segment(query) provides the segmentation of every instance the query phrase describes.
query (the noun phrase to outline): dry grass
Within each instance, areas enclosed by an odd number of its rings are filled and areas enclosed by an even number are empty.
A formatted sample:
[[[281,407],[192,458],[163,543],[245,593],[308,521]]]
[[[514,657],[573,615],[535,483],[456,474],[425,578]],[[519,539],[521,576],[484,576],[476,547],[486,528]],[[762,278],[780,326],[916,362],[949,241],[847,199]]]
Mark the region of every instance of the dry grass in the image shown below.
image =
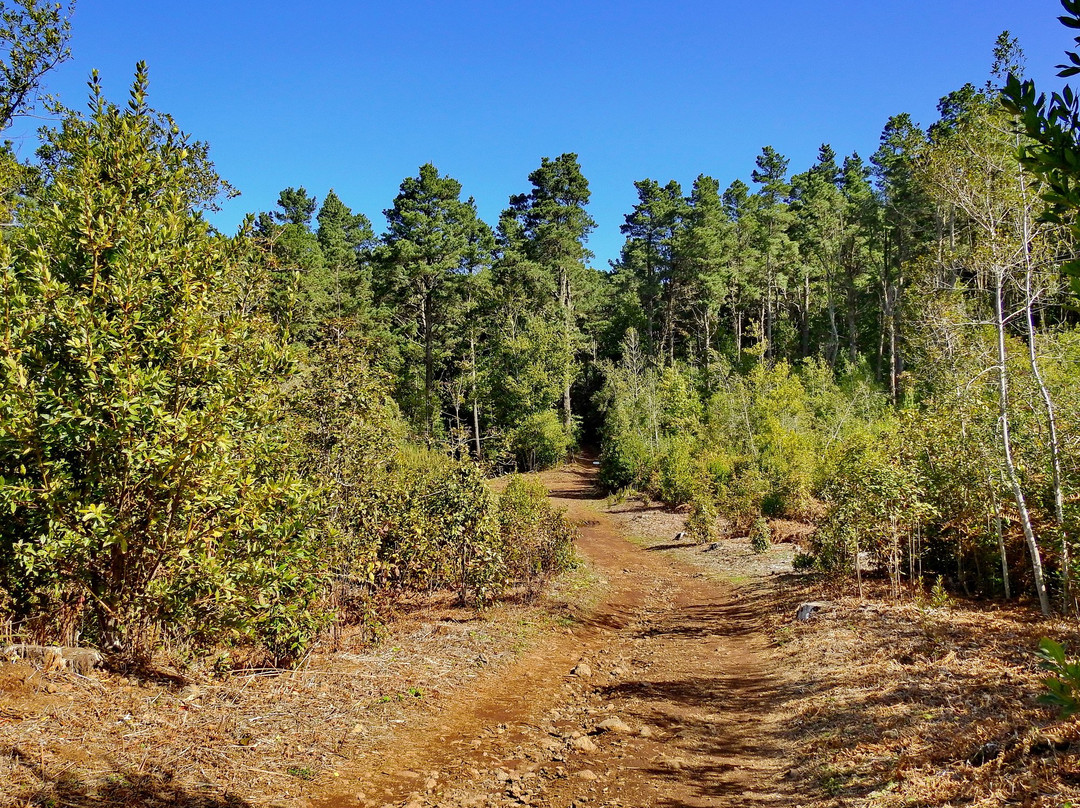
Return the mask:
[[[821,790],[819,805],[902,806],[1063,806],[1080,797],[1080,722],[1061,720],[1035,702],[1042,689],[1035,653],[1040,636],[1054,636],[1080,649],[1080,630],[1074,621],[1042,620],[1030,607],[959,602],[936,610],[916,601],[890,601],[885,584],[872,585],[867,599],[848,593],[826,591],[804,580],[783,580],[776,598],[782,606],[770,619],[773,635],[800,680],[787,701],[788,740],[804,752],[789,775]],[[803,624],[790,619],[799,602],[830,596],[833,605]]]
[[[709,546],[673,541],[685,517],[657,506],[628,502],[610,509],[628,533],[647,548],[663,551],[739,585],[741,598],[761,615],[760,629],[770,635],[782,656],[785,677],[794,681],[783,700],[784,730],[776,746],[790,751],[788,778],[805,797],[799,804],[808,808],[835,806],[890,808],[897,806],[1080,806],[1080,718],[1064,721],[1035,701],[1044,690],[1035,654],[1040,637],[1051,636],[1080,654],[1080,625],[1075,620],[1041,619],[1034,604],[1000,604],[952,599],[946,607],[932,609],[924,596],[892,600],[886,582],[867,580],[862,599],[850,584],[792,572],[791,560],[812,525],[772,521],[773,531],[789,541],[754,555],[745,537],[731,536]],[[799,604],[822,600],[831,604],[803,624],[793,619]]]
[[[559,578],[546,598],[532,604],[510,602],[482,613],[455,607],[450,596],[435,596],[402,604],[387,636],[375,647],[362,641],[363,632],[342,637],[339,650],[314,652],[294,671],[250,670],[215,676],[128,677],[103,671],[87,677],[65,672],[45,673],[23,664],[0,666],[0,804],[56,806],[179,806],[190,808],[261,805],[303,805],[313,785],[330,783],[339,767],[386,744],[397,726],[438,710],[444,695],[515,654],[539,632],[576,608],[575,599],[585,596],[580,569]]]

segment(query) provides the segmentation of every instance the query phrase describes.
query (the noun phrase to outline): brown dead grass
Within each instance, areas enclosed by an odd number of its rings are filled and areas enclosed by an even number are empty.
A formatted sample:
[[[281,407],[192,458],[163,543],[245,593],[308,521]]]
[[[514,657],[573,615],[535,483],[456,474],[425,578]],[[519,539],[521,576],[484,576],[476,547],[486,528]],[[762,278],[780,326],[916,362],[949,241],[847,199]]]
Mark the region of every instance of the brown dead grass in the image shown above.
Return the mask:
[[[782,706],[785,730],[775,745],[790,752],[788,780],[794,781],[806,807],[845,806],[888,808],[896,806],[1036,806],[1044,808],[1080,805],[1080,718],[1064,721],[1035,701],[1044,690],[1035,654],[1040,637],[1053,637],[1080,653],[1080,626],[1074,620],[1042,619],[1033,603],[1002,604],[952,598],[946,607],[931,608],[925,596],[908,594],[894,601],[884,581],[867,580],[862,598],[851,584],[793,572],[790,562],[813,525],[772,520],[773,531],[789,540],[754,555],[745,537],[732,536],[707,546],[673,541],[685,517],[657,506],[628,501],[611,509],[631,536],[648,548],[665,552],[739,585],[743,603],[752,604],[782,657],[786,676],[799,683],[790,687]],[[803,624],[793,619],[799,604],[819,600],[831,604]]]
[[[773,613],[772,630],[790,668],[797,671],[802,682],[787,701],[790,742],[799,744],[806,754],[789,775],[822,788],[822,805],[918,806],[1063,806],[1080,796],[1080,722],[1062,721],[1035,701],[1042,689],[1035,653],[1040,636],[1054,636],[1079,649],[1080,631],[1074,621],[1042,620],[1031,607],[956,601],[947,608],[931,608],[915,599],[898,602],[889,598],[884,583],[872,584],[865,600],[852,593],[830,591],[805,579],[780,580],[777,598],[786,607]],[[830,596],[832,605],[804,624],[791,620],[799,602]]]

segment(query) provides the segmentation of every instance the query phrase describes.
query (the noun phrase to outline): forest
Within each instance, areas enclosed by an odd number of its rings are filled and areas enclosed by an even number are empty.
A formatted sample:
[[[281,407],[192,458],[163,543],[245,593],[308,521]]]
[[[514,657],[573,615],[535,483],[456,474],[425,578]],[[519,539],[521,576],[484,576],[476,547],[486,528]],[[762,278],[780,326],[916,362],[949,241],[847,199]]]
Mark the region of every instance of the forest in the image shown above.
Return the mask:
[[[1044,613],[1077,613],[1080,349],[1075,302],[1075,98],[1069,90],[1047,102],[1024,77],[1020,44],[1006,32],[994,44],[987,75],[940,98],[938,119],[924,128],[902,112],[886,120],[875,153],[839,155],[824,142],[813,165],[795,168],[770,145],[752,159],[751,184],[699,175],[692,185],[643,177],[621,230],[626,242],[611,267],[593,265],[589,183],[574,152],[542,157],[494,224],[482,221],[461,183],[427,163],[401,182],[380,223],[355,212],[331,190],[321,201],[298,184],[232,235],[216,231],[206,217],[234,189],[216,173],[208,147],[150,106],[149,70],[140,63],[124,104],[107,100],[95,74],[84,112],[51,103],[61,123],[43,128],[34,160],[4,151],[0,356],[0,601],[10,635],[38,642],[88,643],[126,658],[163,649],[288,665],[337,625],[379,625],[381,605],[405,592],[451,589],[464,604],[484,605],[515,586],[532,591],[572,562],[574,527],[525,473],[558,466],[574,452],[598,459],[602,486],[617,499],[635,495],[689,512],[688,533],[702,543],[724,534],[747,535],[764,552],[776,518],[816,525],[796,566],[862,584],[863,576],[885,574],[896,597],[936,586],[971,598],[1027,601]],[[63,7],[23,0],[4,10],[6,55],[0,70],[0,127],[25,112],[67,51],[71,25]],[[509,486],[494,495],[484,480],[510,474]]]

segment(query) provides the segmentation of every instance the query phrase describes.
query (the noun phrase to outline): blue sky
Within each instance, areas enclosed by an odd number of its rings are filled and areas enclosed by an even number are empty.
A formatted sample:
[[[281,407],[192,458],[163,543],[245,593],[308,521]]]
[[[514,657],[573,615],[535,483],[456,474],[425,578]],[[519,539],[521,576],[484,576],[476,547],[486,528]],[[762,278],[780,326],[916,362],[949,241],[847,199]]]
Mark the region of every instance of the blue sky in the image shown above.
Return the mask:
[[[348,205],[370,216],[378,232],[401,180],[427,161],[459,180],[491,224],[512,194],[528,190],[527,176],[544,157],[576,151],[593,191],[591,210],[599,225],[590,242],[600,267],[619,254],[619,226],[636,199],[632,181],[646,177],[690,185],[699,172],[714,175],[724,186],[737,177],[748,180],[756,156],[767,143],[791,159],[791,171],[805,170],[821,142],[830,142],[841,155],[856,151],[868,157],[889,114],[909,112],[924,125],[934,121],[937,98],[969,81],[980,83],[987,77],[994,39],[1003,28],[1018,36],[1028,56],[1028,74],[1047,87],[1071,37],[1057,21],[1058,0],[818,0],[651,2],[509,2],[278,2],[81,0],[73,22],[72,60],[49,77],[47,86],[70,106],[82,107],[89,71],[97,67],[110,98],[124,102],[136,60],[149,62],[152,106],[172,114],[183,129],[208,142],[219,172],[243,192],[214,221],[231,231],[247,212],[271,209],[281,188],[302,185],[321,200],[331,186]]]

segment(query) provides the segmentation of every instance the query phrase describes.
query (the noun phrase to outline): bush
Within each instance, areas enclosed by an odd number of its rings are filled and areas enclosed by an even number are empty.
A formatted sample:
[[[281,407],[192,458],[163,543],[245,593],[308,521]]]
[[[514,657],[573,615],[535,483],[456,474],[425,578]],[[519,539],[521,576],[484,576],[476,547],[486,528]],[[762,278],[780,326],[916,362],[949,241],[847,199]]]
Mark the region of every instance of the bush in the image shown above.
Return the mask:
[[[869,552],[880,565],[889,571],[895,595],[899,593],[902,562],[908,533],[933,510],[925,501],[924,481],[918,468],[904,461],[900,448],[903,442],[902,433],[884,433],[874,440],[853,439],[840,452],[834,474],[824,491],[828,512],[813,540],[813,550],[825,569],[854,569],[860,552]]]
[[[1061,719],[1065,720],[1080,712],[1080,662],[1068,660],[1063,645],[1048,638],[1041,638],[1039,645],[1038,655],[1042,669],[1049,671],[1052,675],[1040,680],[1048,692],[1041,695],[1037,700],[1041,703],[1057,710]]]
[[[694,459],[694,448],[689,438],[676,438],[667,442],[665,450],[660,459],[658,471],[658,487],[657,492],[659,499],[672,506],[679,506],[690,502],[695,499],[695,495],[705,487],[703,471]]]
[[[369,491],[366,517],[375,538],[375,584],[393,591],[429,590],[449,586],[457,589],[463,603],[486,604],[502,590],[507,582],[506,567],[500,544],[493,497],[475,464],[455,461],[438,452],[416,447],[403,448]]]
[[[720,489],[717,499],[717,504],[721,511],[733,521],[738,529],[747,529],[762,513],[764,500],[769,491],[768,482],[757,466],[750,461],[743,459],[736,463],[729,483]]]
[[[704,543],[718,540],[720,536],[718,525],[718,514],[716,503],[708,496],[700,496],[691,502],[691,512],[687,520],[686,531],[688,538],[699,543]]]
[[[754,552],[759,554],[767,552],[771,546],[771,531],[767,521],[763,517],[759,517],[754,522],[750,532],[750,538],[751,546]]]
[[[526,417],[514,432],[512,443],[520,468],[531,470],[536,470],[550,468],[563,463],[566,459],[573,444],[573,437],[567,430],[558,413],[553,410],[547,410]]]
[[[312,491],[286,464],[285,436],[273,416],[293,366],[275,325],[259,310],[268,283],[246,240],[216,236],[197,210],[222,187],[200,144],[190,142],[169,120],[146,109],[146,68],[139,66],[129,105],[122,110],[104,100],[95,79],[88,118],[69,115],[43,146],[47,180],[37,204],[26,207],[0,258],[5,336],[0,347],[0,580],[20,614],[47,612],[77,595],[97,618],[87,633],[104,648],[131,652],[150,628],[209,637],[218,630],[237,641],[264,644],[278,661],[298,655],[322,623],[315,602],[322,578],[311,531]]]
[[[510,576],[525,585],[530,595],[535,595],[539,586],[550,574],[569,567],[572,557],[572,544],[575,532],[564,514],[553,509],[549,503],[546,489],[539,481],[513,474],[498,501],[498,518],[501,543],[503,547]]]

